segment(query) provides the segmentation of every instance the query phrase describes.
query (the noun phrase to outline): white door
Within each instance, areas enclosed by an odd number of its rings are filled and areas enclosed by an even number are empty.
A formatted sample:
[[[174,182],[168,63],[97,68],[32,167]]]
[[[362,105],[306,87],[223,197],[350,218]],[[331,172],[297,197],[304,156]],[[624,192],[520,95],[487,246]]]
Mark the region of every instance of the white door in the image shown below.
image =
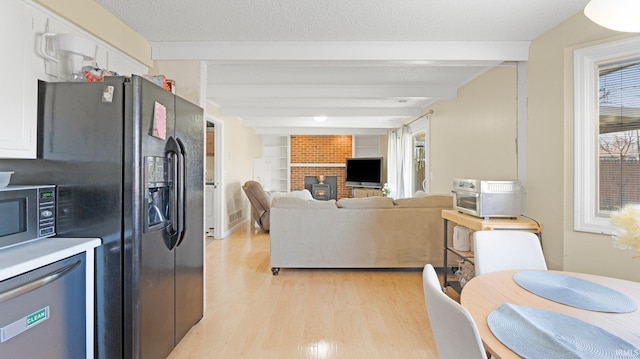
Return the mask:
[[[223,170],[224,166],[223,162],[224,156],[220,155],[224,152],[224,126],[223,122],[207,114],[206,119],[208,132],[209,136],[214,136],[208,138],[207,145],[214,149],[207,148],[205,157],[206,169],[205,202],[205,229],[207,236],[212,236],[217,239],[221,239],[225,230],[223,226],[222,202],[224,201],[223,195],[221,191],[224,186],[224,175]]]

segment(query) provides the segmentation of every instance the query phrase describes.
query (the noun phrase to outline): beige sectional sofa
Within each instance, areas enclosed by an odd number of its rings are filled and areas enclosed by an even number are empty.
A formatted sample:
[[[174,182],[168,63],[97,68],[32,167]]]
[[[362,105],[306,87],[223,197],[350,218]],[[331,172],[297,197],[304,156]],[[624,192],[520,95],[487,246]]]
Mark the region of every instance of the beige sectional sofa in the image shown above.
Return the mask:
[[[440,210],[453,208],[451,195],[429,195],[420,197],[395,200],[385,197],[349,198],[327,201],[306,200],[298,198],[282,197],[274,198],[272,202],[270,239],[271,243],[270,260],[273,274],[277,275],[280,268],[381,268],[422,267],[427,263],[431,263],[435,266],[442,266],[443,258],[443,236],[444,226]]]

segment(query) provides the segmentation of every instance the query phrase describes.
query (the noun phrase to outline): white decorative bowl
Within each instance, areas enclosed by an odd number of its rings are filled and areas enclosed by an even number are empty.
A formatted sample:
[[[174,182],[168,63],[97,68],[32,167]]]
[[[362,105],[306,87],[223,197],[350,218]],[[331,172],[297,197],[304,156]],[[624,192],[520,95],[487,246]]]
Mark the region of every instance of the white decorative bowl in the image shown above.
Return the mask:
[[[4,172],[0,171],[0,187],[5,187],[9,184],[11,176],[14,172],[12,171],[6,171]]]

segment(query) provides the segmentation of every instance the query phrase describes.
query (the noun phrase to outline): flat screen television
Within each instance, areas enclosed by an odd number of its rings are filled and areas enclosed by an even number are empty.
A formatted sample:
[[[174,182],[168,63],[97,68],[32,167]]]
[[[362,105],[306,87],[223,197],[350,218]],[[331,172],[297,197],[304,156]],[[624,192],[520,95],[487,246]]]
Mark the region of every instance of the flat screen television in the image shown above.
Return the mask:
[[[377,157],[375,158],[350,158],[346,159],[346,186],[357,187],[366,187],[377,188],[382,187],[382,157]]]

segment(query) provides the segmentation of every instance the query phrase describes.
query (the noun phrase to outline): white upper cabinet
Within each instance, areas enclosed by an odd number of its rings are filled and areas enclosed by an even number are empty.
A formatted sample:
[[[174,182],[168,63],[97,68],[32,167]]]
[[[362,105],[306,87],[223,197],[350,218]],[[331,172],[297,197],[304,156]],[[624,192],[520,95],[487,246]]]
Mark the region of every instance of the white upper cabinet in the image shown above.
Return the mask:
[[[0,0],[0,6],[0,44],[2,50],[0,54],[0,76],[3,80],[0,90],[0,103],[2,110],[0,114],[0,158],[17,158],[32,159],[37,157],[37,114],[38,80],[49,81],[64,81],[58,78],[59,74],[56,61],[47,60],[41,54],[42,37],[43,33],[70,34],[83,38],[96,44],[95,66],[114,71],[121,75],[146,74],[149,68],[58,16],[30,1],[12,0]]]
[[[0,1],[0,34],[0,45],[2,49],[0,53],[0,76],[3,80],[0,90],[0,102],[2,110],[0,114],[0,157],[7,158],[35,158],[37,141],[37,84],[33,84],[30,65],[34,47],[34,38],[32,34],[31,11],[18,1],[10,0],[8,1]]]

